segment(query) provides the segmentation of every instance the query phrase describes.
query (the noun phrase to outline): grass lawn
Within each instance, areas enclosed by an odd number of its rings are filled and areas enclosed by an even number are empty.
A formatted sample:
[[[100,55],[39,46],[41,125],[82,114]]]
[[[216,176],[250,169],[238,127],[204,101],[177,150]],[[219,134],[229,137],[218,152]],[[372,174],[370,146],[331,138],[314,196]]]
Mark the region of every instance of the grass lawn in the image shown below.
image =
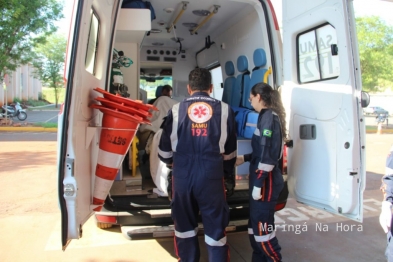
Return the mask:
[[[39,123],[34,123],[33,126],[37,127],[52,128],[57,128],[58,126],[58,124],[56,123],[45,123],[37,122]]]
[[[43,87],[42,90],[42,98],[47,101],[53,104],[56,102],[55,96],[55,92],[54,88]],[[65,88],[58,88],[59,95],[58,104],[62,104],[64,102],[65,96]]]
[[[57,108],[55,104],[56,102],[54,90],[53,88],[43,87],[42,90],[42,100],[32,100],[30,99],[26,102],[27,106],[27,110],[40,110],[45,107],[45,110],[59,110],[61,105],[64,101],[65,97],[65,89],[63,88],[59,88],[58,90],[59,94],[59,98],[57,102]],[[48,103],[53,105],[48,106]]]
[[[390,124],[388,129],[385,124],[382,127],[381,133],[384,134],[382,133],[389,134],[393,134],[393,129],[391,125]],[[377,126],[366,126],[366,133],[370,134],[375,133],[377,133]]]

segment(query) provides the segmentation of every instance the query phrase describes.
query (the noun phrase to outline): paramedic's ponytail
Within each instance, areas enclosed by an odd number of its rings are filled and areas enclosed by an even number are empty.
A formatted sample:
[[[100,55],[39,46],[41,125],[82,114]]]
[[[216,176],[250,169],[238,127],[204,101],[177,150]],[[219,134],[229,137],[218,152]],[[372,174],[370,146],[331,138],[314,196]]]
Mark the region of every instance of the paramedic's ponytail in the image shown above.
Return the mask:
[[[282,138],[285,142],[287,139],[286,120],[286,115],[285,110],[282,104],[280,93],[279,94],[278,90],[274,90],[271,86],[265,83],[258,83],[252,87],[251,92],[255,97],[258,93],[261,97],[261,98],[265,103],[267,107],[272,109],[279,117],[280,122],[281,126]]]

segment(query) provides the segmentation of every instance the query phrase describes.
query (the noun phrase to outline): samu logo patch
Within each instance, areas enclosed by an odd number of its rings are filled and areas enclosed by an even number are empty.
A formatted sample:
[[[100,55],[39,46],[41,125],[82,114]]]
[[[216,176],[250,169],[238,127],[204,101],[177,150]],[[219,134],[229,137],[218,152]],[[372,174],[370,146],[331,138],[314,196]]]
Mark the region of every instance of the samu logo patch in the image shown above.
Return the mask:
[[[264,129],[263,132],[263,136],[269,137],[269,139],[272,135],[272,131],[267,129]]]
[[[212,107],[208,104],[204,102],[198,102],[191,104],[188,108],[188,115],[191,120],[196,123],[204,123],[208,121],[209,121],[213,114],[213,112]]]

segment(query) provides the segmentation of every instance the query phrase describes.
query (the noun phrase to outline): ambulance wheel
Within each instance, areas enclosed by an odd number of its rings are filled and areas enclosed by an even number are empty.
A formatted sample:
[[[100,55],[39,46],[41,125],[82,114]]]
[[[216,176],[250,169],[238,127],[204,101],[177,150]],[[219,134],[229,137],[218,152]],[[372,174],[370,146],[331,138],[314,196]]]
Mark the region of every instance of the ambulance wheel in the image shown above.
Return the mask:
[[[97,227],[101,229],[105,229],[110,228],[114,225],[113,224],[107,223],[97,222]]]

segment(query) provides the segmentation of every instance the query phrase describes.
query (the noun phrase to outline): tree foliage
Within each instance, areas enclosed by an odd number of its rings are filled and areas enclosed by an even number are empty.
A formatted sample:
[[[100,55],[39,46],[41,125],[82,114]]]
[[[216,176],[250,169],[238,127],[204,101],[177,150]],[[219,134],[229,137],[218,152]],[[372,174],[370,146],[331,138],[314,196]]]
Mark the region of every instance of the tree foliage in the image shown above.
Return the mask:
[[[55,98],[57,107],[59,96],[58,88],[63,87],[63,73],[65,57],[66,47],[67,41],[65,37],[59,34],[53,34],[47,38],[46,43],[38,44],[36,48],[34,48],[34,53],[32,63],[35,69],[34,75],[44,83],[49,84],[49,87],[54,88]]]
[[[371,16],[369,17],[360,17],[356,19],[357,33],[359,48],[363,90],[370,92],[383,91],[388,87],[393,87],[393,27],[388,25],[377,16]]]
[[[62,12],[62,5],[56,0],[0,0],[1,13],[0,16],[0,81],[7,71],[13,71],[19,66],[31,61],[32,48],[38,44],[44,43],[48,36],[57,30],[54,22],[63,17]]]

